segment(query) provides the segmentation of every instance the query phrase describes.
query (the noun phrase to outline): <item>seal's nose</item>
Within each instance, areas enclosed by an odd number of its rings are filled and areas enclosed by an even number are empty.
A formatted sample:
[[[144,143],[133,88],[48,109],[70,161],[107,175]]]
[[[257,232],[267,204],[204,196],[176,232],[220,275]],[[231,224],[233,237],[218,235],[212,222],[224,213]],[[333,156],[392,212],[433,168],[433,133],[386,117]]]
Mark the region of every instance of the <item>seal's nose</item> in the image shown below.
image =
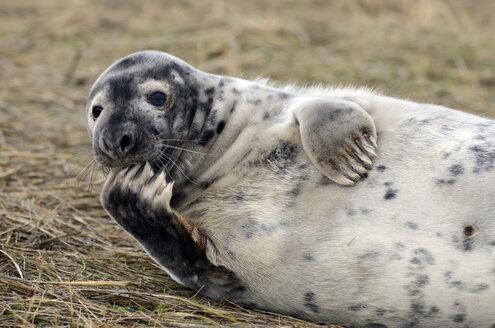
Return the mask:
[[[115,136],[107,136],[101,135],[98,142],[99,149],[108,156],[113,159],[123,160],[134,147],[135,145],[134,139],[131,134],[127,133],[128,134],[118,134]]]
[[[126,154],[133,146],[133,139],[128,135],[122,135],[117,138],[117,143],[120,147],[120,151],[122,154]]]

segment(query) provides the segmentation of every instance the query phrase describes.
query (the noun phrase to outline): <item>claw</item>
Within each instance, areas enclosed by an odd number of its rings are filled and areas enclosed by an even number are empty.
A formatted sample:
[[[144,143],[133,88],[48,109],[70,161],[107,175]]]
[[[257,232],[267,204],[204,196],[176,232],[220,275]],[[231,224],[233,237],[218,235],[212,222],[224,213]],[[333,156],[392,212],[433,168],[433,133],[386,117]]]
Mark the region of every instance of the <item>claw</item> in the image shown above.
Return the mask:
[[[341,160],[345,166],[344,171],[345,169],[345,175],[350,179],[355,182],[359,180],[361,177],[361,175],[356,171],[348,160],[344,155],[343,157],[342,155]]]
[[[352,177],[348,175],[342,167],[332,158],[331,158],[327,160],[327,164],[331,167],[333,168],[336,173],[329,177],[331,180],[341,185],[345,185],[349,186],[354,184],[355,182]]]
[[[130,165],[125,171],[123,175],[126,176],[134,167],[135,169],[135,165]]]
[[[161,171],[157,171],[157,173],[156,171],[148,181],[147,184],[149,185],[153,184],[153,182],[157,180],[157,177],[161,174],[159,173],[163,173]]]
[[[357,153],[357,149],[348,144],[345,146],[345,150],[349,156],[353,159],[355,163],[354,166],[360,173],[365,173],[369,168],[371,164],[367,159],[365,160],[361,159],[359,155]]]
[[[365,142],[364,141],[363,146],[366,150],[372,159],[373,158],[377,156],[376,152],[376,148],[371,144],[367,142]]]
[[[139,178],[143,172],[145,168],[146,164],[146,163],[139,166],[139,167],[135,174],[134,173],[133,179]]]
[[[123,178],[128,179],[133,179],[130,177],[135,177],[136,173],[139,168],[139,167],[135,165],[130,165],[129,168],[122,170],[119,172],[119,176],[123,179]]]
[[[363,136],[368,143],[372,145],[371,146],[375,148],[375,149],[378,148],[376,141],[376,138],[374,136],[370,136],[369,133],[364,133]]]
[[[172,183],[169,183],[159,191],[157,190],[156,196],[153,201],[158,206],[165,207],[168,211],[172,211],[172,210],[170,206],[170,202],[172,195],[174,182],[170,182]],[[165,181],[165,178],[163,174],[163,181]]]
[[[369,157],[370,157],[360,140],[359,137],[354,137],[353,142],[354,140],[354,142],[358,147],[360,151]]]
[[[143,178],[147,181],[152,177],[154,173],[152,168],[150,164],[147,161],[144,166],[143,174]]]
[[[362,162],[364,167],[369,171],[372,167],[372,162],[368,155],[364,152],[355,144],[348,144],[347,146],[351,151],[351,156],[357,160],[358,158],[360,162]]]
[[[354,158],[354,156],[348,152],[345,153],[341,155],[345,157],[346,162],[352,167],[352,169],[362,177],[368,171],[365,167],[364,163],[363,163],[356,154]]]

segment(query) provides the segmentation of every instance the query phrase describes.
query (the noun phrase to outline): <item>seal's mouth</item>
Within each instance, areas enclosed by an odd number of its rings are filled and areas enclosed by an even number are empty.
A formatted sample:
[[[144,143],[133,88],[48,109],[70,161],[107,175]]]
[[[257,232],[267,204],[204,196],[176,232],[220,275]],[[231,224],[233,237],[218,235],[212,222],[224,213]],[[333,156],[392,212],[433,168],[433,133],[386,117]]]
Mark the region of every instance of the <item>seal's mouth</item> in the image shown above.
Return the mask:
[[[158,160],[158,156],[150,158],[138,159],[130,161],[128,160],[115,160],[104,155],[103,156],[99,155],[100,156],[94,156],[95,161],[102,167],[104,171],[110,171],[121,170],[128,167],[140,166],[148,164],[155,173],[164,171],[169,163],[165,162],[162,160]]]

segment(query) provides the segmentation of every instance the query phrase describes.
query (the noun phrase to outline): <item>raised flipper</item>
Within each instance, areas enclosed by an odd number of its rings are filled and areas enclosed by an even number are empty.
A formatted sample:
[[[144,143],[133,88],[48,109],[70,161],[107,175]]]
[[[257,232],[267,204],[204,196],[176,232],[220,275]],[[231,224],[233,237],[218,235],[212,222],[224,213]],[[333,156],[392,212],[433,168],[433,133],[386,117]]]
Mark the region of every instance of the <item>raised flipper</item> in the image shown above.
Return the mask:
[[[376,156],[376,129],[372,118],[364,109],[354,102],[339,99],[327,98],[300,98],[292,106],[294,116],[300,127],[300,134],[303,147],[311,161],[323,174],[336,183],[343,185],[352,185],[363,177],[372,167],[372,161]]]
[[[235,274],[219,264],[218,253],[210,238],[190,220],[169,207],[173,189],[173,183],[166,183],[164,172],[155,174],[149,164],[140,166],[135,166],[111,173],[107,179],[101,193],[100,199],[105,209],[113,219],[138,241],[148,254],[169,273],[173,279],[210,297],[216,299],[226,297],[240,304],[248,304],[252,296],[249,291],[235,275]]]

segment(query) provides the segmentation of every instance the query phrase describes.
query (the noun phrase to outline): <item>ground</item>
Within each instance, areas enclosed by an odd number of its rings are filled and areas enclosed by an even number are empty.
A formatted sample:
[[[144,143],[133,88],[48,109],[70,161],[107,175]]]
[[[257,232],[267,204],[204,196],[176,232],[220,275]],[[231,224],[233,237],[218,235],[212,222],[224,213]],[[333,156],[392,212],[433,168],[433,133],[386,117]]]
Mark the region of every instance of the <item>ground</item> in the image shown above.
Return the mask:
[[[312,327],[316,325],[287,317],[243,309],[226,301],[212,301],[176,284],[148,258],[132,239],[107,217],[97,200],[103,177],[93,164],[83,114],[85,101],[92,82],[113,61],[134,51],[149,49],[167,51],[206,71],[221,74],[250,77],[262,76],[299,84],[368,85],[390,95],[449,106],[489,117],[495,115],[495,20],[495,2],[489,0],[469,1],[402,0],[270,1],[189,0],[147,1],[113,0],[49,0],[37,1],[0,1],[0,327],[63,326],[75,327],[168,326],[190,327],[210,325],[219,326]]]

